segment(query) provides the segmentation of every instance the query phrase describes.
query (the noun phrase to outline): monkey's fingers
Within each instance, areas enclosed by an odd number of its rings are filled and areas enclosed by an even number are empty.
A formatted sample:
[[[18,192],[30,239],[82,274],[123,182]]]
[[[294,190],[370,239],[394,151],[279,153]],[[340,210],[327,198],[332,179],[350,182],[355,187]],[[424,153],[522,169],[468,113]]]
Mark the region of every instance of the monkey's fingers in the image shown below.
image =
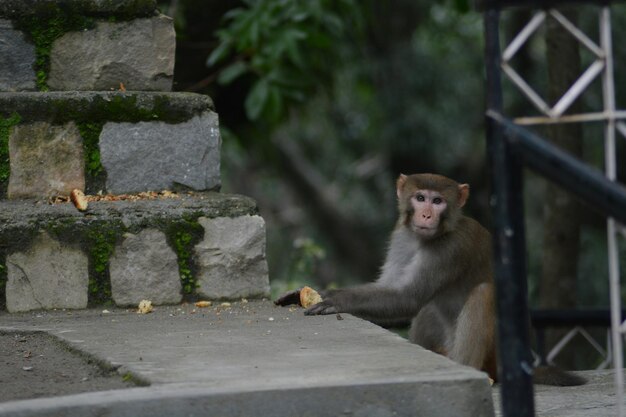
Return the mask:
[[[300,293],[301,289],[295,289],[297,290],[290,291],[285,293],[279,297],[274,301],[275,305],[284,306],[291,305],[295,304],[300,305]]]
[[[338,309],[327,300],[316,304],[305,310],[304,315],[325,315],[334,314],[338,313]]]

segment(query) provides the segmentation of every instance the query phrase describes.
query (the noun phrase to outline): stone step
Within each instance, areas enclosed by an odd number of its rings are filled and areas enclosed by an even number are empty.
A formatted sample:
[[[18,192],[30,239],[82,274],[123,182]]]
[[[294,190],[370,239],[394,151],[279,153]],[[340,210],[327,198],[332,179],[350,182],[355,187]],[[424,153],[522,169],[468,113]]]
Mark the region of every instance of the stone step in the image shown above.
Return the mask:
[[[0,69],[0,91],[97,90],[118,90],[123,85],[126,90],[170,91],[172,87],[175,56],[175,33],[172,19],[157,12],[155,1],[101,0],[0,0],[0,55],[3,59]]]
[[[73,349],[147,383],[147,387],[0,403],[0,416],[122,416],[145,417],[159,416],[282,417],[390,416],[433,417],[493,417],[491,390],[486,374],[453,362],[442,356],[426,350],[380,327],[349,315],[304,316],[302,308],[279,308],[269,302],[256,301],[201,309],[192,304],[156,308],[150,315],[112,309],[105,315],[101,309],[75,312],[51,312],[19,314],[0,314],[0,331],[44,331],[58,338]]]
[[[161,195],[154,199],[91,202],[86,212],[80,212],[70,203],[49,204],[31,201],[0,200],[0,301],[10,313],[39,309],[84,308],[89,305],[111,302],[119,306],[136,306],[143,298],[158,304],[179,303],[183,297],[217,299],[237,299],[269,296],[269,283],[265,251],[265,227],[253,200],[242,196],[206,192]]]
[[[21,92],[0,94],[0,198],[45,198],[57,195],[68,195],[74,187],[88,192],[123,193],[170,189],[217,190],[220,186],[220,138],[218,120],[211,99],[207,96],[189,93],[121,92],[58,92],[42,93]]]

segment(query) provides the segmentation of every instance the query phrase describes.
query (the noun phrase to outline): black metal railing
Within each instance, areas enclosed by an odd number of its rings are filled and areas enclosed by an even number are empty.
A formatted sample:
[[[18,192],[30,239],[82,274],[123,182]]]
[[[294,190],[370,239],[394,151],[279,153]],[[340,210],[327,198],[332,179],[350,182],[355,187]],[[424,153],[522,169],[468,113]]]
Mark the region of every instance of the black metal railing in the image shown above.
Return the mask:
[[[540,365],[549,365],[549,355],[557,346],[553,346],[551,350],[547,345],[546,334],[546,329],[589,329],[591,328],[604,330],[605,335],[610,333],[611,321],[611,314],[609,309],[596,309],[535,309],[530,312],[532,328],[535,336],[535,347],[534,351],[537,356],[537,360]],[[609,357],[610,347],[608,344],[608,339],[603,347],[604,342],[599,342],[594,338],[595,344],[601,346],[605,352],[598,351],[598,354],[603,355],[605,360]],[[622,310],[621,316],[622,320],[626,319],[626,310]],[[597,351],[598,347],[592,345]]]
[[[562,151],[529,130],[515,124],[503,115],[499,25],[500,9],[509,6],[549,7],[559,4],[581,3],[581,1],[482,0],[478,3],[484,13],[487,112],[486,116],[487,148],[492,188],[491,202],[494,228],[494,253],[498,317],[499,375],[501,386],[502,410],[505,417],[521,416],[526,417],[534,416],[534,407],[532,377],[532,361],[529,336],[530,318],[527,299],[526,256],[523,209],[523,167],[528,167],[584,200],[593,201],[592,207],[626,224],[626,189],[610,181],[597,171]],[[584,2],[605,5],[608,1],[588,0]]]

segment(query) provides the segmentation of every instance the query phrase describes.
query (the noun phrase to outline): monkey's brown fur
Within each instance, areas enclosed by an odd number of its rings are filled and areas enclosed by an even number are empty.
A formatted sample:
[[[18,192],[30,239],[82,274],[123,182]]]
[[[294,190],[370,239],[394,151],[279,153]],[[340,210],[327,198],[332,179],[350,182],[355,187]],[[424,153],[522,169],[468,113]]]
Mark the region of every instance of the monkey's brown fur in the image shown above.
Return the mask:
[[[458,362],[487,372],[492,379],[497,380],[495,334],[495,310],[491,236],[487,230],[474,220],[462,214],[462,209],[469,196],[469,186],[439,175],[429,174],[416,174],[410,176],[400,175],[396,183],[398,202],[399,218],[391,237],[386,259],[377,281],[359,286],[322,292],[323,301],[309,308],[305,313],[310,315],[346,312],[374,321],[411,319],[409,337],[411,341]],[[554,372],[548,368],[540,371],[534,382],[555,385],[577,385],[585,382],[579,377],[563,372]],[[291,298],[289,293],[275,301],[281,305],[288,304]]]

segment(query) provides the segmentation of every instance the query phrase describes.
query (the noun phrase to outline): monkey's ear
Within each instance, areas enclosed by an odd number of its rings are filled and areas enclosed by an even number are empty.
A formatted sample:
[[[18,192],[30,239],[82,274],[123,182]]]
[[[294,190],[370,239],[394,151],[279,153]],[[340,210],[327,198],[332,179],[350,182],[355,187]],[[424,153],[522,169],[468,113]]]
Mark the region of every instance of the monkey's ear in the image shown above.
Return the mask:
[[[396,183],[397,197],[400,198],[404,185],[406,182],[408,177],[406,175],[402,174],[399,176]]]
[[[458,207],[463,207],[466,203],[469,196],[469,193],[470,189],[469,184],[460,184],[458,187]]]

